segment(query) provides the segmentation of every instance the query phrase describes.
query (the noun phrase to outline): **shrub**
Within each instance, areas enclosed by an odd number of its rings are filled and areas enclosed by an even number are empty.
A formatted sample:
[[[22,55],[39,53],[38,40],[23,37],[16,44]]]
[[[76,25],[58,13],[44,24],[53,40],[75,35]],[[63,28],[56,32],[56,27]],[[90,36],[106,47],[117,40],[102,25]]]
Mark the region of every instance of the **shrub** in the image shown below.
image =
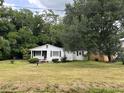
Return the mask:
[[[55,63],[59,63],[59,59],[52,59],[52,62]]]
[[[64,57],[60,60],[63,62],[67,62],[67,57]]]
[[[39,61],[39,59],[37,58],[33,58],[28,60],[30,64],[31,63],[34,64],[34,63],[38,63]]]
[[[30,54],[28,53],[30,53],[29,49],[25,48],[22,48],[21,51],[23,55],[23,59],[26,60],[30,58]]]

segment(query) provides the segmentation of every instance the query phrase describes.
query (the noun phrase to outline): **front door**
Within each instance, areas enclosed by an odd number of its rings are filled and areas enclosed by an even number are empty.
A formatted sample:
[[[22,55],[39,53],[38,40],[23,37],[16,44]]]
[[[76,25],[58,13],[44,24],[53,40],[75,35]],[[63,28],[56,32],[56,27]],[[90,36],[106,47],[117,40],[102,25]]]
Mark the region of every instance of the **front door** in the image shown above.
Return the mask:
[[[47,51],[42,51],[42,56],[44,57],[44,61],[47,57]]]

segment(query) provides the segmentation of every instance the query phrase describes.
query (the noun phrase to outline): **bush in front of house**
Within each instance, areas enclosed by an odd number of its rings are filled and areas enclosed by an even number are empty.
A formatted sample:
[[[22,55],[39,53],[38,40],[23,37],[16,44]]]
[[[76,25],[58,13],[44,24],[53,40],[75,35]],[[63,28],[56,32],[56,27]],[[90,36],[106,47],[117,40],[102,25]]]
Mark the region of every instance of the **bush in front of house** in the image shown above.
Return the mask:
[[[61,60],[61,62],[64,62],[62,63],[67,62],[67,57],[62,57]]]
[[[60,63],[59,60],[60,59],[52,59],[52,62],[55,63]]]
[[[34,64],[39,62],[39,59],[37,58],[33,58],[28,60],[30,64],[31,63]]]

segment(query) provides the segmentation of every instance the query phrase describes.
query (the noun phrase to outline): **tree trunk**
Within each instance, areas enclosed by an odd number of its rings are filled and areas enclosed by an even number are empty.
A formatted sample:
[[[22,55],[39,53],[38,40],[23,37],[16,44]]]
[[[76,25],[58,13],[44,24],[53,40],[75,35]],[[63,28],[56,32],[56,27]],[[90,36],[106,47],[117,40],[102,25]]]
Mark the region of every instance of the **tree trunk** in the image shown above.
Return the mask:
[[[112,60],[111,55],[108,55],[108,61],[111,62],[112,62]]]
[[[90,59],[90,52],[89,51],[87,52],[88,62]]]

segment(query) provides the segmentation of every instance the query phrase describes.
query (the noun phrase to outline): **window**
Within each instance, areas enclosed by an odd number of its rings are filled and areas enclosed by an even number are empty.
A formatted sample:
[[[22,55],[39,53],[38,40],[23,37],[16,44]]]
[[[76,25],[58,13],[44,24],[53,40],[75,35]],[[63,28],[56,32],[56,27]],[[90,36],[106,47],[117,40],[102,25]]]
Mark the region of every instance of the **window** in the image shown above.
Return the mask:
[[[59,56],[59,51],[53,51],[53,56]]]
[[[41,56],[41,51],[34,51],[34,56]]]
[[[82,55],[82,52],[79,52],[79,55]]]

